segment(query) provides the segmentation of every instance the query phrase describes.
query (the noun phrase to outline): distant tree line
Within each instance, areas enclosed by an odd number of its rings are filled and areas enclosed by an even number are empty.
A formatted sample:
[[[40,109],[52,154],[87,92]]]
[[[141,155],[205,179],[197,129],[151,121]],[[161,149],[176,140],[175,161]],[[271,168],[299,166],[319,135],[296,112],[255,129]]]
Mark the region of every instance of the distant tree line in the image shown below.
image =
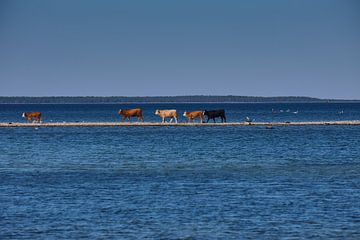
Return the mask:
[[[253,103],[261,102],[265,103],[266,102],[325,102],[334,101],[336,100],[321,99],[317,98],[305,97],[288,96],[282,97],[265,97],[243,96],[233,96],[235,95],[221,96],[193,95],[191,96],[162,96],[140,97],[113,96],[105,97],[92,96],[76,97],[57,96],[55,97],[10,97],[0,96],[0,103],[13,103],[11,104],[20,103],[33,103],[44,104],[48,103],[55,104],[77,103],[80,104],[85,103],[89,104],[94,103],[109,103],[142,102],[146,103],[163,102],[232,102],[248,102],[246,103],[255,102]],[[340,99],[335,101],[341,101]]]

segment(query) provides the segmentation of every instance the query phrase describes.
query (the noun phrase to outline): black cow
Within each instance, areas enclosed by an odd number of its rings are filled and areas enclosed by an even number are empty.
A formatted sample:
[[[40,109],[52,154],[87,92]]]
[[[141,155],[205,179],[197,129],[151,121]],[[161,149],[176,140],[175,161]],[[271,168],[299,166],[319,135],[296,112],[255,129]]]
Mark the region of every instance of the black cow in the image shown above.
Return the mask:
[[[207,121],[208,123],[210,119],[213,119],[214,123],[215,121],[216,123],[215,118],[219,118],[220,117],[222,122],[226,122],[225,111],[224,109],[221,109],[217,110],[212,110],[208,111],[206,110],[202,113],[208,117]]]

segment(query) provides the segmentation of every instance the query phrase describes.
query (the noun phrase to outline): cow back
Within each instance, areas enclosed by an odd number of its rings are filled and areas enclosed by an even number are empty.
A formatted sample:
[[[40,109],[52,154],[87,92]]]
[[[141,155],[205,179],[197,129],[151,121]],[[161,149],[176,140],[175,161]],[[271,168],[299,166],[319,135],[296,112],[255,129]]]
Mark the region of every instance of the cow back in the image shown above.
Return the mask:
[[[142,110],[139,108],[135,108],[137,109],[122,109],[118,111],[118,114],[124,116],[142,116]]]
[[[207,111],[207,110],[204,111],[204,115],[208,116],[209,117],[217,117],[224,116],[225,114],[225,110],[223,109],[219,109],[217,110],[211,110]]]

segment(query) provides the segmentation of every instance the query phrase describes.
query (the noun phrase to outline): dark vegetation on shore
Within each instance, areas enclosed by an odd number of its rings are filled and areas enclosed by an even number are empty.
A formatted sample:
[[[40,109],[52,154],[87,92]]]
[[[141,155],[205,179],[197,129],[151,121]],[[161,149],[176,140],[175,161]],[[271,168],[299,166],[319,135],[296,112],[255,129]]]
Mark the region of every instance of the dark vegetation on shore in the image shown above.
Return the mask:
[[[307,97],[286,96],[284,97],[266,97],[244,96],[235,96],[233,95],[223,96],[191,95],[193,96],[162,96],[140,97],[112,96],[108,97],[90,96],[66,97],[68,96],[44,97],[10,97],[0,96],[0,103],[5,103],[20,104],[27,103],[40,104],[44,103],[55,104],[62,104],[71,103],[75,104],[108,103],[121,103],[142,102],[146,103],[163,102],[178,102],[182,103],[191,102],[249,102],[269,103],[279,102],[347,102],[351,100],[343,100],[323,99]]]

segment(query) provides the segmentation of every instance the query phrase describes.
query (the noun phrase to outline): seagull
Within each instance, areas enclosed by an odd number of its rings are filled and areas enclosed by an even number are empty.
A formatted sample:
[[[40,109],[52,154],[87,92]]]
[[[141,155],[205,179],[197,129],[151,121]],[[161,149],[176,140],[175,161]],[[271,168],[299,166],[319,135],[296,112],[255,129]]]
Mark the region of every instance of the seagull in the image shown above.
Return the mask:
[[[292,113],[297,114],[298,114],[299,111],[298,110]]]
[[[249,118],[251,117],[246,117],[245,120],[245,122],[249,123],[253,122],[253,119]]]

